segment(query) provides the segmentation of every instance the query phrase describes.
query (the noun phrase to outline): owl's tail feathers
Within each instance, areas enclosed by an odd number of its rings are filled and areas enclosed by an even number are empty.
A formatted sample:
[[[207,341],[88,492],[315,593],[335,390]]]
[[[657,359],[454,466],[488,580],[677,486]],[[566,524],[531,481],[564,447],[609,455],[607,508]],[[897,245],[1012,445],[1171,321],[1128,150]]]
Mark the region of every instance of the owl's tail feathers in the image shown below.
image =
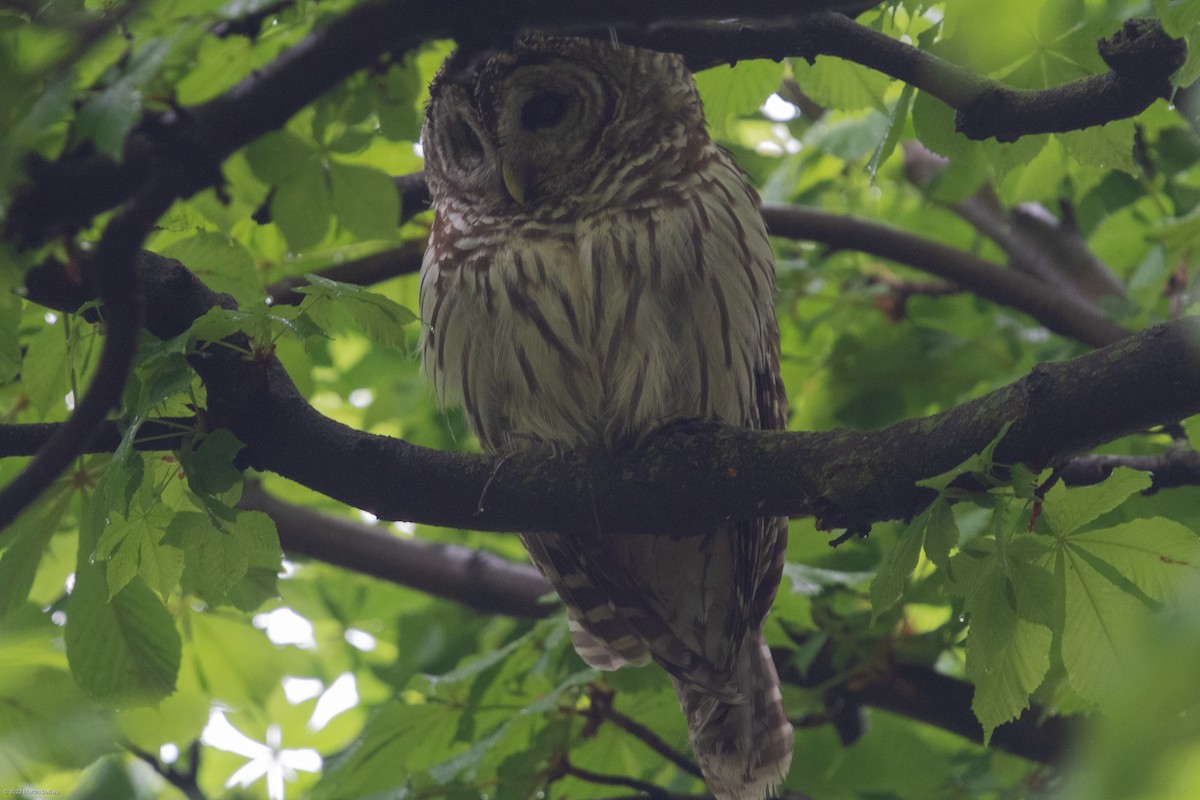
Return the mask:
[[[782,782],[790,766],[793,749],[793,731],[782,702],[778,677],[767,646],[760,635],[745,642],[736,669],[745,701],[737,704],[725,703],[690,685],[673,680],[688,724],[691,744],[707,784],[718,800],[760,800]]]

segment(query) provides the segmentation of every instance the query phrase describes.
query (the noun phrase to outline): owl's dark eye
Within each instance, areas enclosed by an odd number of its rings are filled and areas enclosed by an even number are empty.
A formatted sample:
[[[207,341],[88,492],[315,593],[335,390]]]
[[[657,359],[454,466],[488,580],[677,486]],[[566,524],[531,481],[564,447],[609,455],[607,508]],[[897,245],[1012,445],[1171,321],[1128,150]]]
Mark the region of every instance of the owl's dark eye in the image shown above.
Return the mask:
[[[543,91],[532,96],[524,105],[521,110],[521,125],[527,130],[533,131],[553,127],[563,120],[568,109],[569,103],[568,97],[562,93],[551,91]]]

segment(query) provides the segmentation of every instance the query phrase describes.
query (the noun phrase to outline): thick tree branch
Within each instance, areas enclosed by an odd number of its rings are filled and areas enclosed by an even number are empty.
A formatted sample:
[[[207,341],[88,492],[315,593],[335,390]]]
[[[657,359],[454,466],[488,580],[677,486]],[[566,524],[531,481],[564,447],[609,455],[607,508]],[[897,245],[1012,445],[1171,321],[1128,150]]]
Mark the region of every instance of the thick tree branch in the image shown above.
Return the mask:
[[[379,517],[446,526],[502,531],[555,530],[566,534],[611,531],[696,533],[727,517],[815,515],[823,528],[863,528],[875,521],[909,517],[930,501],[931,493],[914,482],[950,469],[986,446],[1006,423],[1014,423],[996,454],[1001,463],[1058,464],[1101,443],[1200,412],[1200,319],[1185,318],[1133,335],[1117,344],[1069,361],[1041,366],[1015,383],[946,412],[879,431],[837,431],[821,433],[758,432],[708,423],[672,426],[637,452],[612,454],[521,452],[499,462],[487,456],[444,453],[357,431],[322,416],[307,403],[275,359],[247,360],[223,348],[211,348],[191,360],[207,387],[209,424],[230,429],[246,444],[245,465],[280,474]],[[148,299],[147,329],[164,339],[176,335],[213,305],[233,302],[209,290],[179,263],[146,253],[139,260]],[[58,269],[47,267],[30,273],[30,298],[59,308],[79,294]]]
[[[1138,114],[1157,99],[1171,97],[1170,76],[1183,65],[1187,53],[1184,41],[1167,36],[1157,20],[1130,20],[1109,39],[1098,42],[1098,49],[1110,71],[1044,90],[1015,89],[861,25],[842,14],[825,11],[796,20],[758,24],[734,23],[678,26],[662,25],[646,30],[621,31],[621,40],[656,49],[683,53],[694,70],[752,58],[802,57],[811,62],[819,55],[835,56],[856,62],[903,81],[939,99],[956,110],[956,128],[970,138],[1014,141],[1024,135],[1081,129]]]

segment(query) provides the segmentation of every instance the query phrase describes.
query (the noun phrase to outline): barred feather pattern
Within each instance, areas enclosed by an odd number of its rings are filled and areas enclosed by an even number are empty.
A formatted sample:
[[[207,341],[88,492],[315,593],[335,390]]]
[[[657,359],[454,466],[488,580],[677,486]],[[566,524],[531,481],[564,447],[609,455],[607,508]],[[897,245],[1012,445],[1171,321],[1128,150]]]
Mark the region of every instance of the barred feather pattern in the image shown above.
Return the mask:
[[[421,277],[424,367],[442,404],[461,406],[486,451],[502,454],[527,442],[547,442],[561,448],[624,449],[674,419],[705,418],[756,428],[782,428],[787,404],[778,370],[779,340],[773,307],[774,265],[756,195],[728,154],[708,139],[695,86],[680,58],[604,42],[529,36],[508,51],[439,75],[433,86],[424,135],[426,170],[436,213]],[[599,531],[587,538],[535,532],[522,537],[532,559],[565,602],[574,647],[586,662],[604,670],[656,661],[671,675],[688,724],[691,744],[710,788],[722,800],[760,799],[785,776],[792,756],[792,735],[761,629],[782,574],[787,520],[775,518],[726,525],[689,537],[624,535]],[[543,130],[564,104],[548,95],[566,94],[564,119]]]

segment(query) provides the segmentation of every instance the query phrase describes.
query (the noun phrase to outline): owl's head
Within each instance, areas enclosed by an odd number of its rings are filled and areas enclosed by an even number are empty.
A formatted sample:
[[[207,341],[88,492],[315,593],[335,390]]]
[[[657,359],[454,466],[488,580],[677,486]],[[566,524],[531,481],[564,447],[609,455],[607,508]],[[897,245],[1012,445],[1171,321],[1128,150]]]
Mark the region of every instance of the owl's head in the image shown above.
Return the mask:
[[[445,67],[434,80],[422,137],[426,161],[426,174],[434,199],[464,203],[485,214],[523,214],[538,209],[568,210],[611,203],[618,188],[634,194],[642,180],[662,180],[659,171],[685,169],[678,156],[689,131],[703,131],[703,115],[690,74],[679,57],[597,40],[530,35],[522,38],[512,49],[488,56],[467,67]]]

